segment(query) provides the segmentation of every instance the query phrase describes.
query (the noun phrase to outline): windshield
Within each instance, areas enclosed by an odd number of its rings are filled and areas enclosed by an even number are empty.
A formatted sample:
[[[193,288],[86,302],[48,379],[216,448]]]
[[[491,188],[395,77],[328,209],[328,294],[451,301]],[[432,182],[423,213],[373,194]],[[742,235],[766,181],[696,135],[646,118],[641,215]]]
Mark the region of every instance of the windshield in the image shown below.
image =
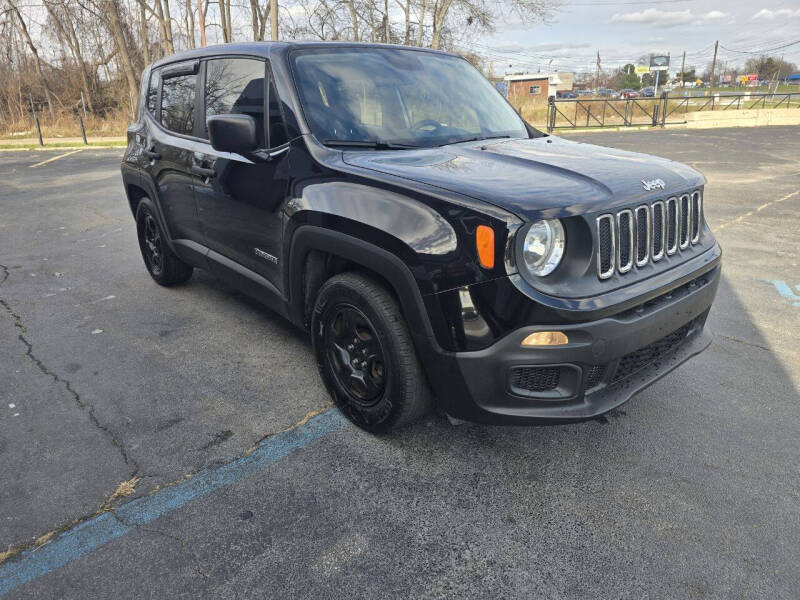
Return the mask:
[[[486,79],[465,60],[449,55],[401,49],[371,48],[321,48],[295,51],[292,55],[292,65],[304,113],[314,135],[322,142],[331,145],[344,141],[343,146],[370,146],[378,148],[427,147],[472,140],[499,137],[528,138],[527,130],[522,120]]]

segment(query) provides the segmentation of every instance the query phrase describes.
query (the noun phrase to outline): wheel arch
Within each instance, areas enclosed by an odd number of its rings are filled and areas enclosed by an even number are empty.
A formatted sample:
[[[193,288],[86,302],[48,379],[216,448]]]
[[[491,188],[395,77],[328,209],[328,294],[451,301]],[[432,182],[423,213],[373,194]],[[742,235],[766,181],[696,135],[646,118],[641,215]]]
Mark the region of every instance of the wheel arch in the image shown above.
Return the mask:
[[[332,275],[349,270],[362,271],[385,284],[398,301],[423,364],[432,353],[443,352],[436,336],[428,307],[420,290],[420,284],[405,261],[392,252],[371,242],[340,231],[314,225],[304,224],[294,230],[289,247],[289,263],[287,271],[289,298],[289,312],[294,322],[305,325],[307,321],[309,305],[316,296],[315,291]]]

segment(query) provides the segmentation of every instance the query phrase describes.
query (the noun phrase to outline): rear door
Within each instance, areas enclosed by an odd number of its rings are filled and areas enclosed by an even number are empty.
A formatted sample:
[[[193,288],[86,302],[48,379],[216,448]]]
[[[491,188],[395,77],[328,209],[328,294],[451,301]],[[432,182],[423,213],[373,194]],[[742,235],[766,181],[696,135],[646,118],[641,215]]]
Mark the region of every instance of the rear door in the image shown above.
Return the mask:
[[[145,149],[148,163],[144,170],[150,177],[158,192],[161,207],[169,235],[174,240],[189,240],[202,243],[202,232],[196,206],[193,187],[195,176],[192,171],[194,151],[197,147],[197,97],[199,60],[165,66],[152,72],[148,96],[148,117],[151,121],[148,128]]]
[[[265,278],[280,292],[282,288],[281,268],[282,224],[281,206],[287,194],[289,177],[288,149],[286,130],[265,60],[246,57],[221,57],[205,60],[201,68],[204,96],[202,107],[204,124],[207,117],[219,114],[247,114],[255,119],[259,133],[259,146],[263,159],[249,159],[239,155],[214,150],[207,140],[207,132],[203,132],[203,148],[192,156],[196,171],[206,175],[196,179],[195,196],[206,242],[211,250]]]

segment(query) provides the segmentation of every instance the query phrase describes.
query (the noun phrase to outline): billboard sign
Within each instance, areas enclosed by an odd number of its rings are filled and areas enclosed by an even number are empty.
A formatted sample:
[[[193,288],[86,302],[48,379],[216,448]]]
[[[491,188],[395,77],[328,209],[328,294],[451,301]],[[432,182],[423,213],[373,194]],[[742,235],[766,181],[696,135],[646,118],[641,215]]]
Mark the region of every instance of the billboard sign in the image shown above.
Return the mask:
[[[756,73],[750,73],[752,74],[748,74],[747,77],[748,81],[758,81],[758,74]]]
[[[669,66],[670,59],[669,55],[650,55],[650,62],[649,71],[667,71]]]
[[[650,71],[650,67],[647,65],[636,65],[635,68],[635,74],[639,75],[647,73]]]

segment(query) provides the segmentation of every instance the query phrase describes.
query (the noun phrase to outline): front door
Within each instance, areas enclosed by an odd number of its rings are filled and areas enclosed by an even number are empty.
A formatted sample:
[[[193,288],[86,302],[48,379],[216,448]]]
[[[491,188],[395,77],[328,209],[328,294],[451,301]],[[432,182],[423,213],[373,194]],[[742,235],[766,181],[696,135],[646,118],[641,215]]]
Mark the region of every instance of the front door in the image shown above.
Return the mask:
[[[204,89],[204,118],[218,114],[247,114],[255,119],[260,136],[260,148],[271,152],[272,160],[250,160],[240,155],[215,151],[208,142],[192,156],[195,175],[195,198],[207,245],[212,250],[267,279],[278,291],[282,291],[281,264],[282,227],[281,207],[287,194],[289,180],[288,147],[286,133],[266,64],[263,60],[246,58],[217,58],[205,61],[202,80]]]

